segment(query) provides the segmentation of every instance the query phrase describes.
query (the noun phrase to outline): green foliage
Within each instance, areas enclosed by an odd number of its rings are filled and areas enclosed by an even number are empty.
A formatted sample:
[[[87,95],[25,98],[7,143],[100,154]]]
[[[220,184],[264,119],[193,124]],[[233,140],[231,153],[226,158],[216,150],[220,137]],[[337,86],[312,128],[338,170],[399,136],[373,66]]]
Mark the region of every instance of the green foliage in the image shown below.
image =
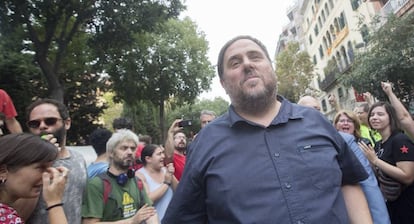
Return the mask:
[[[103,76],[97,75],[104,73],[108,62],[112,59],[120,57],[131,49],[131,43],[135,42],[137,33],[148,31],[153,31],[156,25],[172,17],[177,17],[184,7],[179,0],[161,1],[126,0],[103,1],[97,0],[75,1],[19,1],[5,0],[0,2],[0,58],[0,86],[9,91],[18,106],[19,119],[23,123],[24,108],[36,97],[50,97],[61,101],[68,105],[71,114],[72,122],[71,131],[68,132],[68,143],[84,144],[86,136],[99,125],[98,118],[107,105],[99,101],[101,92],[109,90],[108,80]]]
[[[213,100],[206,99],[199,101],[193,104],[187,104],[173,108],[168,113],[167,119],[167,123],[168,127],[171,125],[174,120],[180,118],[189,119],[193,120],[193,125],[185,129],[187,136],[190,136],[192,132],[193,134],[196,133],[200,130],[201,125],[199,119],[201,110],[210,110],[216,113],[217,117],[225,113],[228,109],[229,103],[221,97],[217,97]]]
[[[103,119],[99,122],[102,122],[105,128],[110,129],[108,130],[113,130],[112,125],[112,123],[114,119],[122,116],[123,110],[123,105],[120,103],[115,103],[113,100],[114,96],[114,92],[107,92],[103,94],[102,101],[104,103],[106,103],[107,107],[103,112],[101,119]]]
[[[134,131],[138,134],[142,134],[142,135],[146,134],[151,136],[154,143],[165,144],[161,140],[161,132],[159,128],[159,110],[156,105],[154,106],[151,102],[145,101],[140,101],[133,105],[124,104],[122,116],[130,118],[134,124]]]
[[[414,89],[414,16],[412,13],[400,18],[391,16],[383,26],[370,34],[368,46],[364,51],[357,54],[351,70],[350,74],[344,75],[341,79],[345,85],[352,86],[359,92],[370,92],[381,100],[386,100],[386,97],[380,87],[380,81],[389,81],[395,84],[395,94],[405,103],[413,99]]]
[[[287,46],[285,50],[278,55],[276,59],[277,63],[276,69],[276,73],[278,77],[278,93],[282,95],[293,102],[297,102],[299,100],[300,96],[304,94],[310,83],[313,77],[313,65],[307,52],[305,51],[300,51],[299,43],[295,42],[290,42]]]
[[[195,24],[187,18],[184,21],[170,20],[166,23],[160,25],[157,29],[156,33],[150,33],[140,34],[136,36],[136,44],[128,51],[118,58],[114,58],[113,62],[108,64],[108,72],[114,82],[114,87],[118,94],[118,97],[124,99],[128,104],[132,104],[141,99],[146,99],[157,105],[158,105],[173,96],[180,103],[193,101],[203,90],[207,90],[214,75],[214,70],[207,58],[207,42],[203,33],[197,33]]]
[[[150,102],[159,109],[159,116],[161,135],[162,137],[165,130],[164,123],[164,103],[172,97],[178,105],[193,102],[202,91],[208,89],[214,74],[214,70],[207,57],[207,52],[208,46],[204,34],[197,31],[197,26],[189,19],[187,18],[181,21],[172,19],[156,27],[154,33],[146,33],[136,34],[136,40],[129,50],[124,52],[118,57],[113,59],[108,62],[107,71],[112,78],[115,90],[119,99],[123,99],[128,106],[131,107],[143,100]]]

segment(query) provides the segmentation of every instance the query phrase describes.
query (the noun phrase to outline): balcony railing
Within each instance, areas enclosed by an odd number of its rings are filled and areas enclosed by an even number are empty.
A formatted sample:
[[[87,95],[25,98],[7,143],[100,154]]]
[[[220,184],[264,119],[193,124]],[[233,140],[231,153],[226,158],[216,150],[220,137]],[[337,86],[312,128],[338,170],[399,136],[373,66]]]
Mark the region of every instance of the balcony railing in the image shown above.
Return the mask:
[[[318,81],[319,86],[322,91],[326,91],[336,83],[337,78],[338,78],[340,73],[338,69],[335,69],[337,70],[331,72],[326,76],[324,77],[326,78],[321,81]]]
[[[410,0],[389,0],[383,7],[381,11],[381,13],[383,16],[387,16],[389,14],[397,14],[399,10],[405,6],[406,4],[410,2]]]
[[[353,64],[349,64],[344,68],[338,68],[334,70],[329,73],[324,77],[326,78],[321,81],[318,81],[319,87],[322,91],[327,91],[333,87],[337,84],[337,81],[340,76],[341,75],[346,73],[349,72],[352,65]]]

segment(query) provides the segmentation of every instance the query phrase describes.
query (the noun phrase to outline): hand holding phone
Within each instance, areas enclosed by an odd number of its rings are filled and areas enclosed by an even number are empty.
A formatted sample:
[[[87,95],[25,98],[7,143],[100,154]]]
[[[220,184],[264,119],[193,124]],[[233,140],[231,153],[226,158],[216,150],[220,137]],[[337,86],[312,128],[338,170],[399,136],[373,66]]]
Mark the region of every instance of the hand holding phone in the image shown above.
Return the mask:
[[[178,121],[178,126],[181,127],[192,126],[192,120],[183,120],[179,122]]]

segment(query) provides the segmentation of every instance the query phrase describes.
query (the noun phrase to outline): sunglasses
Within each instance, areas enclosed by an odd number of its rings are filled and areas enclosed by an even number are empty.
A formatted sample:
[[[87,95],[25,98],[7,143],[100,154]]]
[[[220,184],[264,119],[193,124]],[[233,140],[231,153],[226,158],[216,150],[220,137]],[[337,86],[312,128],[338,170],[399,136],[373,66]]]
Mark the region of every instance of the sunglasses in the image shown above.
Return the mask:
[[[52,126],[56,124],[59,120],[63,120],[63,119],[52,117],[47,118],[34,120],[32,120],[27,122],[27,126],[30,128],[38,128],[40,125],[42,121],[48,126]]]

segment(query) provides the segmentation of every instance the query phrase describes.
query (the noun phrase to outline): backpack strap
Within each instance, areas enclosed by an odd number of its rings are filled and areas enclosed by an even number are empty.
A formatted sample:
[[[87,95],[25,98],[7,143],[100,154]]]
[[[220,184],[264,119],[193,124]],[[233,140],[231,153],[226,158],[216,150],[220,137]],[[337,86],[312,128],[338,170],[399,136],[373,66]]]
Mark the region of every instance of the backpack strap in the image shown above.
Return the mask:
[[[107,174],[105,173],[100,173],[102,174],[98,175],[101,179],[103,183],[103,200],[104,204],[106,204],[110,195],[112,188],[111,183]],[[135,176],[136,184],[136,186],[139,191],[139,197],[140,203],[139,208],[142,207],[145,203],[143,189],[144,191],[143,183],[141,179]]]
[[[143,188],[144,190],[142,181],[139,177],[135,176],[137,188],[139,191],[139,195],[140,203],[138,207],[140,208],[145,204],[144,197]]]
[[[105,205],[107,202],[112,189],[111,183],[110,182],[108,178],[109,178],[107,174],[105,173],[101,173],[101,174],[97,176],[102,180],[103,184],[103,201]]]

